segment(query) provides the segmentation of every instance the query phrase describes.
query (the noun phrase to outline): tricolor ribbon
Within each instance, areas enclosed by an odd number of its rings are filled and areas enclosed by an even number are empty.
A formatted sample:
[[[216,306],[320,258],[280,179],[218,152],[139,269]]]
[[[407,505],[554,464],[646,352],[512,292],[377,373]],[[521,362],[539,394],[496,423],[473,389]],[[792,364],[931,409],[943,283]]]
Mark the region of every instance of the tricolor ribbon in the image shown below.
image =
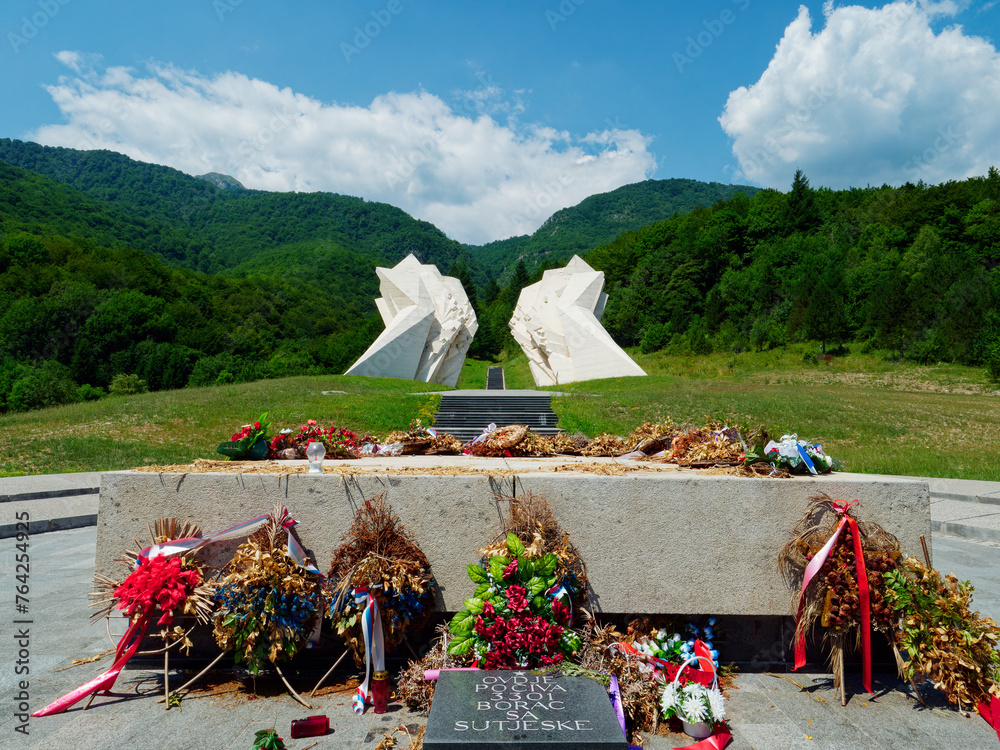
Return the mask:
[[[977,709],[982,717],[997,733],[998,739],[1000,739],[1000,698],[994,696],[990,696],[989,703],[982,701],[978,703]]]
[[[236,525],[210,536],[201,538],[183,538],[153,545],[145,548],[139,552],[139,557],[151,559],[160,556],[181,554],[193,551],[209,544],[230,539],[249,535],[265,524],[270,516],[266,514]]]
[[[293,528],[297,525],[297,521],[290,517],[288,510],[284,505],[280,510],[280,517],[277,519],[280,524],[287,532],[287,552],[289,556],[294,562],[305,570],[318,576],[322,579],[323,575],[319,569],[314,565],[308,563],[308,557],[300,544],[292,532]]]
[[[483,429],[482,433],[473,440],[471,444],[475,444],[480,442],[486,439],[491,433],[497,429],[497,425],[494,423],[490,423],[487,427]]]
[[[384,640],[379,609],[376,597],[370,593],[367,586],[362,586],[355,589],[353,593],[356,604],[363,606],[364,610],[361,619],[366,658],[366,668],[364,681],[358,688],[352,700],[352,707],[355,713],[360,716],[364,713],[365,705],[373,703],[373,698],[369,683],[372,672],[385,670]]]
[[[804,575],[796,621],[797,629],[801,620],[804,608],[806,590],[809,584],[823,566],[836,543],[843,528],[848,525],[852,533],[856,566],[856,575],[860,601],[861,619],[863,685],[869,693],[873,692],[871,686],[871,663],[870,640],[871,635],[869,590],[860,532],[856,520],[850,516],[850,508],[859,502],[855,499],[849,502],[838,500],[832,503],[833,509],[842,516],[832,536],[807,565]],[[804,666],[806,662],[805,632],[801,631],[795,643],[795,664],[793,671]]]
[[[293,533],[293,528],[298,522],[290,517],[287,507],[282,506],[280,510],[279,524],[287,531],[287,554],[297,565],[305,570],[318,576],[322,582],[324,576],[316,566],[308,563],[308,557]],[[307,648],[317,648],[320,642],[323,617],[318,615],[314,626],[307,640]]]

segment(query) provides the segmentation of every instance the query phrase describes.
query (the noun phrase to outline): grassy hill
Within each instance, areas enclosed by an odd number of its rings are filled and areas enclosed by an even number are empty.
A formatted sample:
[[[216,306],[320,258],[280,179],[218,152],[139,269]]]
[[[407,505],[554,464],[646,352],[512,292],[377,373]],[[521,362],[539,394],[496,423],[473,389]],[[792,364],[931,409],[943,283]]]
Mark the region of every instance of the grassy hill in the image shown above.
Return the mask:
[[[584,382],[548,389],[565,393],[552,401],[564,429],[594,436],[603,432],[626,434],[642,422],[670,417],[678,424],[703,424],[708,416],[739,425],[765,425],[776,435],[795,430],[802,438],[820,441],[828,453],[844,461],[848,471],[999,481],[1000,473],[992,446],[1000,440],[1000,413],[994,407],[999,392],[983,381],[981,370],[955,365],[932,367],[887,360],[883,353],[844,354],[828,365],[803,362],[804,346],[778,351],[697,357],[630,352],[650,376]],[[439,397],[421,394],[440,387],[407,381],[339,376],[311,376],[129,396],[0,417],[0,474],[124,469],[140,465],[177,463],[215,457],[214,449],[242,424],[267,411],[275,426],[296,428],[309,418],[378,436],[435,413]],[[525,358],[519,354],[503,361],[508,387],[532,387]],[[480,387],[486,363],[468,360],[458,387]]]

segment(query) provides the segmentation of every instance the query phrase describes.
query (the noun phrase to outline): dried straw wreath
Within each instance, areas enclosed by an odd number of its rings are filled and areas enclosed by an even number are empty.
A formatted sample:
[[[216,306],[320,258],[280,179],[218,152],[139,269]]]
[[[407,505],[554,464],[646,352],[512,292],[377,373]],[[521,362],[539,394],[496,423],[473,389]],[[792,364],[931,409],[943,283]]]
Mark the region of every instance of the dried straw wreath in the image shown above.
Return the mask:
[[[365,605],[350,593],[360,587],[366,587],[377,601],[381,613],[386,652],[390,651],[402,641],[408,628],[421,625],[433,604],[434,585],[428,560],[382,494],[368,499],[358,511],[340,546],[334,553],[328,574],[329,588],[329,616],[352,650],[356,664],[363,668],[365,664],[365,648],[361,620]]]
[[[251,674],[256,675],[269,660],[276,668],[279,662],[293,657],[309,637],[321,607],[320,576],[303,569],[286,551],[289,532],[282,524],[283,513],[279,507],[269,515],[267,523],[239,546],[233,558],[223,571],[215,596],[218,609],[214,621],[214,634],[218,645],[225,650],[233,649],[236,663],[245,661]]]
[[[118,579],[98,574],[94,578],[93,606],[98,609],[90,616],[94,619],[108,616],[116,609],[125,610],[128,617],[133,621],[158,610],[162,613],[156,623],[164,627],[158,634],[167,646],[181,640],[180,648],[189,651],[192,645],[185,630],[174,624],[174,618],[180,615],[194,616],[198,622],[206,623],[212,620],[214,585],[211,581],[197,551],[175,556],[158,556],[151,559],[140,555],[139,550],[146,546],[133,536],[137,550],[127,550],[114,561],[125,565],[129,572]],[[150,546],[184,538],[201,538],[201,531],[196,525],[173,518],[160,518],[147,528],[150,536]]]
[[[795,642],[820,626],[830,647],[829,665],[834,677],[834,685],[840,692],[842,704],[846,702],[844,682],[844,657],[848,648],[858,648],[862,642],[861,607],[853,534],[850,526],[845,526],[825,562],[805,590],[795,634]],[[870,600],[871,629],[882,633],[893,648],[898,666],[903,664],[895,637],[898,617],[887,598],[884,574],[897,570],[901,556],[899,540],[875,522],[857,521]],[[799,594],[807,565],[832,537],[844,516],[837,508],[834,500],[824,493],[809,498],[807,511],[791,533],[791,538],[779,554],[779,568],[785,580],[794,589],[793,612],[799,607]]]
[[[502,516],[500,532],[479,552],[487,559],[508,554],[507,534],[514,534],[525,547],[524,556],[529,559],[535,559],[551,553],[559,560],[554,575],[567,590],[575,606],[586,602],[588,584],[585,563],[559,523],[546,499],[529,491],[519,496],[497,496],[497,503],[507,505],[507,513]]]

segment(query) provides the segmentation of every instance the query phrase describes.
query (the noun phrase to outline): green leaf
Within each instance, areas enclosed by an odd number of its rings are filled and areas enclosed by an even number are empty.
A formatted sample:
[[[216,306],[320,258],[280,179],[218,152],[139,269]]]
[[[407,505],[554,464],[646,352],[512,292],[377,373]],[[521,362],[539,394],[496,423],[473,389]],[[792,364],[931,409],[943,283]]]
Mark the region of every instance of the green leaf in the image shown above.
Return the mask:
[[[486,571],[478,565],[474,564],[469,564],[467,567],[467,571],[470,579],[476,583],[485,583],[489,581],[488,575]]]
[[[546,580],[537,577],[530,580],[527,592],[528,599],[533,599],[544,592],[550,587],[546,585]]]
[[[456,635],[448,644],[447,652],[452,655],[462,655],[468,652],[474,643],[474,639],[472,635]]]
[[[464,601],[464,607],[471,613],[477,615],[481,614],[484,604],[483,600],[476,598],[472,598]]]
[[[518,578],[521,583],[527,585],[530,580],[534,577],[535,571],[535,566],[533,561],[522,558],[519,558],[518,571]]]
[[[511,554],[517,557],[520,557],[524,555],[526,550],[523,544],[517,536],[511,532],[508,532],[506,539],[506,545]]]
[[[485,599],[488,592],[489,592],[490,586],[488,583],[481,583],[476,589],[474,593],[474,598],[480,598]]]
[[[536,574],[542,576],[551,576],[558,566],[558,559],[555,554],[549,553],[544,556],[541,560],[537,561],[535,569]]]
[[[454,615],[449,625],[449,631],[457,636],[460,634],[472,634],[477,616],[466,610],[461,610]]]
[[[490,558],[489,564],[490,572],[494,579],[498,581],[502,579],[503,572],[509,563],[509,559],[503,556]]]

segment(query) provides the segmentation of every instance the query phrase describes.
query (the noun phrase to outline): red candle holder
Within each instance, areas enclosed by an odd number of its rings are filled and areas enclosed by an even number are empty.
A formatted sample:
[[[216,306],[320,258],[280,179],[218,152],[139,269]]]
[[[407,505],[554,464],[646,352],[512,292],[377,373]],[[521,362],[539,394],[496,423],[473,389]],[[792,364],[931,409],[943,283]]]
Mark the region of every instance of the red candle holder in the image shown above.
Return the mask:
[[[292,721],[290,735],[293,738],[299,738],[325,735],[329,730],[329,718],[325,715],[317,715],[301,719]]]
[[[373,710],[375,714],[382,714],[386,713],[388,707],[389,689],[388,671],[384,670],[374,671],[372,678],[372,688]]]

